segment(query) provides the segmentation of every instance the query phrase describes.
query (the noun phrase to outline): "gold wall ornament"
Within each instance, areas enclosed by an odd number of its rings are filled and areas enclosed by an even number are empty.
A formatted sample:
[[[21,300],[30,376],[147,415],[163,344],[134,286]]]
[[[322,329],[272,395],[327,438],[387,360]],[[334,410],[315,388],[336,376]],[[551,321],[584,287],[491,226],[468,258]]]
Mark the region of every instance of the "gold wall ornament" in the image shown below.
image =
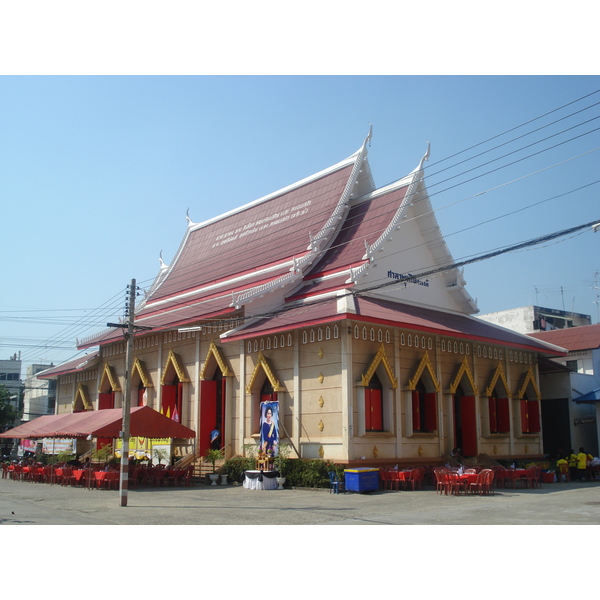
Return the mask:
[[[523,383],[518,393],[517,397],[520,401],[524,398],[527,388],[530,383],[533,388],[536,398],[539,402],[541,399],[541,394],[538,387],[534,377],[533,366],[530,366],[527,372],[524,377]]]
[[[321,383],[322,384],[324,380],[324,376],[321,372],[318,377],[319,383]]]
[[[222,376],[226,377],[228,376],[232,376],[233,374],[229,368],[227,363],[220,350],[212,340],[211,342],[199,378],[203,381],[206,377],[206,372],[211,358],[214,358],[221,372]]]
[[[418,454],[420,458],[423,454],[423,449],[421,445],[420,445],[418,449]]]
[[[168,355],[163,371],[161,379],[161,385],[166,385],[168,380],[167,378],[172,368],[175,372],[180,382],[189,382],[190,380],[187,376],[186,372],[181,364],[179,357],[170,348]]]
[[[87,410],[94,410],[89,398],[87,391],[87,386],[85,386],[79,381],[76,391],[72,406],[74,413],[77,409],[77,404],[78,400],[81,400],[82,406]]]
[[[440,385],[433,370],[433,366],[429,357],[429,353],[426,350],[414,374],[413,378],[408,381],[408,390],[413,391],[415,390],[424,371],[428,372],[436,392],[440,392]]]
[[[471,386],[473,393],[473,395],[477,395],[479,392],[472,373],[466,356],[464,356],[456,376],[454,380],[450,386],[449,390],[451,394],[455,394],[458,388],[461,383],[463,376],[466,376],[468,381]]]
[[[504,388],[507,398],[511,399],[511,394],[506,376],[504,370],[503,366],[501,361],[499,361],[491,380],[488,386],[485,391],[485,396],[490,397],[493,393],[497,383],[499,379],[500,380]]]
[[[530,453],[529,452],[528,445],[526,444],[524,448],[525,455],[526,454]]]
[[[322,444],[319,449],[319,456],[321,459],[324,458],[325,454],[324,448]]]
[[[365,387],[368,386],[372,378],[380,364],[383,365],[389,378],[392,390],[397,388],[397,378],[396,378],[390,362],[385,351],[385,347],[382,343],[377,353],[366,371],[361,375],[361,385]]]
[[[377,447],[375,446],[374,445],[373,452],[373,457],[376,458],[378,457],[379,452]]]
[[[154,386],[152,380],[148,374],[143,362],[138,358],[136,356],[132,369],[132,381],[135,374],[138,374],[142,383],[145,388],[150,388]]]
[[[321,432],[324,430],[324,424],[322,420],[320,420],[318,424],[318,427]]]
[[[495,444],[493,447],[493,453],[495,456],[498,452],[497,451],[497,447]]]
[[[321,360],[323,358],[324,354],[324,353],[321,347],[318,352],[318,356]]]
[[[285,386],[280,385],[279,381],[275,377],[271,368],[267,360],[261,351],[258,352],[258,360],[253,371],[248,384],[246,387],[246,393],[251,395],[257,376],[260,371],[264,371],[272,387],[274,392],[285,392],[286,390]]]
[[[109,387],[112,392],[121,392],[122,390],[119,381],[114,372],[114,369],[105,362],[100,383],[98,390],[99,393],[104,393],[104,390],[108,390]],[[106,384],[108,380],[108,388]]]
[[[324,404],[324,400],[322,396],[321,395],[318,402],[320,407],[323,408]]]

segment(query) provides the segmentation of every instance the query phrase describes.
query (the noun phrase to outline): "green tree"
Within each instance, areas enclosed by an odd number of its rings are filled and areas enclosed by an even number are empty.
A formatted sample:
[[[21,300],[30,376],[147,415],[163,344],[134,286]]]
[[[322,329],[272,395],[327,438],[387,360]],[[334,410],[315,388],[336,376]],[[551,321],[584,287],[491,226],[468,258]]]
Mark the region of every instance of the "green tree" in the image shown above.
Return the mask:
[[[4,386],[0,386],[0,431],[4,432],[7,427],[13,427],[15,420],[19,417],[19,413],[10,400],[10,391]]]

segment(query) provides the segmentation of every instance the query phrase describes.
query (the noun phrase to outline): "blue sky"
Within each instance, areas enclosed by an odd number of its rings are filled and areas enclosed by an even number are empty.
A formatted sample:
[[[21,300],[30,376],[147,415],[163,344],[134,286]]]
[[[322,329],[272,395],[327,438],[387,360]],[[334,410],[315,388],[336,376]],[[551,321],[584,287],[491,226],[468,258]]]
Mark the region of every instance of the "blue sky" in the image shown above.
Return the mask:
[[[4,216],[3,246],[5,291],[0,302],[0,344],[5,357],[21,350],[24,362],[59,361],[74,356],[74,339],[93,333],[123,312],[125,287],[133,277],[145,288],[158,272],[160,252],[168,265],[186,230],[186,210],[194,222],[200,222],[254,200],[335,163],[357,150],[373,124],[369,158],[377,186],[402,178],[417,165],[430,141],[431,154],[426,173],[431,200],[451,253],[457,261],[600,218],[598,195],[600,131],[600,78],[582,76],[91,76],[0,77],[0,194]],[[597,323],[597,306],[600,235],[586,231],[575,237],[466,266],[467,288],[483,313],[533,304],[590,314]],[[571,102],[569,106],[461,154],[454,155]],[[488,150],[537,128],[541,130],[493,150]],[[573,129],[527,148],[523,147],[568,128]],[[488,160],[490,165],[465,172]]]

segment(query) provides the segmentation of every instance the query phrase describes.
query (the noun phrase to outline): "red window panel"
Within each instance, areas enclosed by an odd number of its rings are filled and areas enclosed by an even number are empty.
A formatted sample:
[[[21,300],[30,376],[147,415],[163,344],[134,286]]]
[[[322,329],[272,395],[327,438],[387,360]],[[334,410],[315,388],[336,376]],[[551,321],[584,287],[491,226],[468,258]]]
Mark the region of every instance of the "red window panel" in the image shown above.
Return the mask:
[[[383,415],[382,392],[380,389],[373,389],[365,388],[365,427],[367,431],[383,431]]]
[[[489,425],[490,433],[496,433],[498,430],[497,404],[497,399],[494,397],[489,397],[488,399],[489,421]]]
[[[541,430],[540,418],[539,409],[539,404],[538,400],[527,400],[528,410],[528,429],[529,433],[539,433]]]
[[[529,429],[528,406],[528,400],[525,399],[520,401],[521,428],[522,433],[529,433]]]
[[[421,431],[420,408],[420,392],[416,390],[412,392],[412,419],[413,431]]]
[[[113,391],[106,393],[100,393],[98,397],[98,410],[110,409],[114,409],[114,401],[115,395]]]
[[[496,401],[497,425],[497,431],[503,433],[510,432],[510,425],[509,402],[509,398],[497,398]]]
[[[425,430],[429,431],[433,431],[437,430],[437,414],[436,397],[436,393],[425,393]]]

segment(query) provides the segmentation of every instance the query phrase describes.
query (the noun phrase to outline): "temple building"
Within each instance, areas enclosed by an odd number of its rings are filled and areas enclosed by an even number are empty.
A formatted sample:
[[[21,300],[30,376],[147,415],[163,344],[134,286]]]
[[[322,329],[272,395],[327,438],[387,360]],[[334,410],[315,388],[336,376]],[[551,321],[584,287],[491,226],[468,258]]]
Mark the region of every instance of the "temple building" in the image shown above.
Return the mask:
[[[217,435],[227,457],[244,454],[244,446],[260,440],[261,403],[277,403],[279,437],[293,447],[292,457],[319,458],[350,464],[365,460],[376,464],[438,461],[457,446],[465,457],[486,454],[494,458],[535,457],[543,454],[538,362],[567,354],[559,347],[478,319],[476,303],[466,290],[462,272],[454,264],[429,200],[423,171],[429,148],[414,170],[390,185],[376,187],[366,154],[371,132],[358,151],[346,159],[296,183],[208,221],[195,224],[189,216],[180,246],[169,266],[160,261],[159,273],[135,311],[135,325],[146,327],[135,335],[131,406],[147,404],[197,432],[196,449],[202,456]],[[111,328],[78,342],[79,349],[91,349],[87,358],[46,371],[43,376],[57,379],[57,412],[96,410],[123,406],[125,347],[122,330]]]

